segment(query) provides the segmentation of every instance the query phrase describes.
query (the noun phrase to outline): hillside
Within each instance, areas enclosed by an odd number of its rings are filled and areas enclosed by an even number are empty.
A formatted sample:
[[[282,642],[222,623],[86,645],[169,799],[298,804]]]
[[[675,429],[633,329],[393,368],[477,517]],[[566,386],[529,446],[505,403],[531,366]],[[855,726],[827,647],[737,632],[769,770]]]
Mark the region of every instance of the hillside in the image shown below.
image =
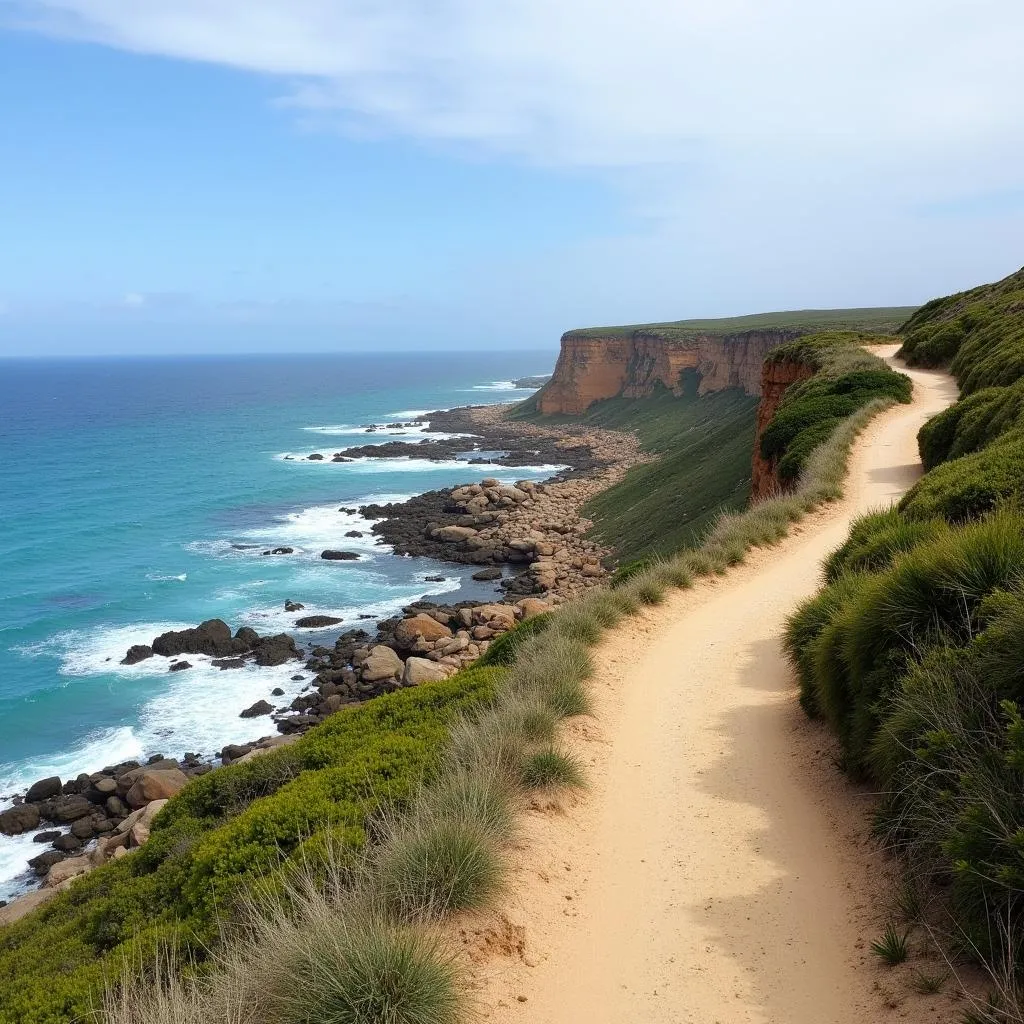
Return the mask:
[[[825,588],[790,619],[786,644],[800,679],[803,709],[832,728],[841,745],[844,769],[882,795],[876,828],[905,860],[909,897],[901,928],[941,935],[985,967],[1001,991],[996,1005],[971,1018],[988,1022],[1021,1020],[1024,973],[1024,880],[1020,851],[1024,827],[1024,673],[1020,656],[1024,641],[1024,515],[1024,270],[997,282],[930,302],[906,322],[901,356],[912,366],[948,366],[961,389],[959,400],[924,424],[917,438],[925,474],[896,505],[861,517],[825,565]]]

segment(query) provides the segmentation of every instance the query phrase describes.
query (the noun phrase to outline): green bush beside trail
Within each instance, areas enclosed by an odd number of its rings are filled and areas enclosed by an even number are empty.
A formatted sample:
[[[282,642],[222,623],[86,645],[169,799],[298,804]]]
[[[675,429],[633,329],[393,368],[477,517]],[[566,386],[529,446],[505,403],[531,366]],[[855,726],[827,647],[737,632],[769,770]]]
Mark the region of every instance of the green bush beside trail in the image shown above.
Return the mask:
[[[828,722],[841,741],[846,769],[870,780],[883,794],[877,825],[915,874],[937,882],[961,942],[995,974],[1024,980],[1024,659],[1024,381],[1024,274],[1023,270],[1002,281],[926,304],[904,326],[903,356],[914,366],[948,365],[962,388],[961,400],[923,426],[918,440],[926,473],[895,508],[864,516],[852,525],[848,540],[825,562],[825,588],[796,611],[787,627],[786,648],[799,676],[803,707]]]
[[[149,842],[136,853],[94,871],[30,916],[0,931],[0,1020],[5,1024],[64,1024],[90,1012],[106,978],[119,974],[123,963],[143,954],[148,962],[161,942],[196,956],[216,940],[220,923],[229,922],[238,899],[253,894],[257,885],[271,885],[291,865],[317,866],[327,849],[358,852],[367,840],[367,829],[383,807],[405,803],[436,767],[454,717],[490,700],[503,670],[473,666],[446,681],[398,691],[334,715],[293,744],[244,763],[225,767],[191,781],[156,818]]]

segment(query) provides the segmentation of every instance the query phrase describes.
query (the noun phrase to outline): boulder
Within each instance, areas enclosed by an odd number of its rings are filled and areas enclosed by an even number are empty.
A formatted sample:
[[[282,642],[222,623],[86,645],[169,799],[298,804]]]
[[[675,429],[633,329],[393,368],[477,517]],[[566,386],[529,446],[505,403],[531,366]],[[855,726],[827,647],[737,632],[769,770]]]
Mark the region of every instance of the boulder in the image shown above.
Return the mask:
[[[184,671],[192,668],[191,663],[186,660],[181,661],[177,661],[170,664],[169,671],[172,672]]]
[[[246,718],[253,718],[258,717],[272,713],[274,709],[272,705],[263,699],[255,703],[241,712],[239,717]]]
[[[250,650],[261,642],[261,636],[251,627],[243,626],[236,631],[234,639],[238,642],[235,646],[240,647],[243,645],[245,650]]]
[[[343,618],[321,614],[308,616],[296,620],[295,626],[301,628],[319,628],[331,626],[343,622]]]
[[[52,865],[46,874],[44,886],[48,888],[56,888],[76,877],[84,874],[91,870],[94,866],[88,856],[80,856],[66,859]]]
[[[515,607],[520,611],[521,618],[525,620],[544,613],[551,611],[551,606],[546,602],[536,598],[526,598],[517,602]]]
[[[55,840],[60,837],[61,833],[57,830],[49,830],[40,832],[33,837],[33,842],[38,843],[51,843]]]
[[[50,850],[32,858],[27,862],[37,876],[42,877],[46,875],[53,865],[58,863],[66,858],[66,854],[55,850]]]
[[[301,656],[296,648],[294,638],[284,633],[262,638],[254,649],[256,663],[261,666],[274,666],[283,664],[287,661]]]
[[[284,611],[291,612],[302,610],[304,609],[304,605],[300,602],[296,602],[286,599],[284,603]]]
[[[71,826],[71,835],[82,841],[88,840],[92,838],[95,832],[94,823],[94,819],[90,817],[82,817],[73,822]]]
[[[490,581],[500,579],[503,574],[501,567],[487,567],[472,574],[472,579],[478,581]]]
[[[437,663],[424,658],[410,657],[405,662],[402,678],[403,684],[409,686],[444,680],[448,677],[448,670]]]
[[[143,770],[126,794],[126,801],[132,808],[138,808],[158,800],[166,799],[175,795],[184,787],[188,779],[180,769]]]
[[[395,629],[394,637],[397,645],[403,649],[422,650],[428,644],[432,645],[439,640],[451,639],[452,635],[451,630],[431,616],[421,613],[402,620]]]
[[[55,849],[64,852],[74,852],[80,849],[83,845],[83,841],[72,833],[59,836],[52,844]]]
[[[510,629],[516,624],[515,610],[512,606],[504,604],[485,604],[472,609],[472,615],[474,622],[481,624],[497,623],[501,628]]]
[[[40,888],[17,898],[0,908],[0,926],[6,926],[14,923],[35,909],[54,897],[57,893],[56,889]]]
[[[83,796],[78,794],[59,797],[53,803],[49,816],[53,821],[69,823],[92,814],[93,810],[93,804]]]
[[[321,559],[330,560],[358,560],[360,556],[356,553],[339,550],[328,549],[321,553]]]
[[[152,647],[148,645],[137,644],[130,647],[121,662],[124,665],[133,665],[154,656],[154,651]]]
[[[169,631],[155,638],[152,645],[153,653],[167,657],[173,657],[184,654],[201,654],[217,657],[222,657],[240,652],[235,647],[230,629],[222,619],[212,619],[202,622],[199,626],[179,631]]]
[[[375,682],[390,679],[398,679],[403,671],[403,662],[391,648],[381,645],[377,645],[372,648],[363,662],[361,669],[361,677],[364,682]]]
[[[471,537],[475,537],[478,531],[470,527],[455,526],[453,525],[439,528],[433,531],[433,538],[440,541],[445,542],[458,543],[466,540]]]
[[[36,781],[29,789],[25,797],[26,802],[39,802],[61,794],[62,790],[62,786],[61,779],[57,776],[53,776]]]
[[[158,799],[151,802],[143,808],[136,819],[131,825],[127,831],[128,840],[127,845],[131,847],[141,846],[148,840],[153,822],[157,814],[167,804],[167,799]]]
[[[40,812],[36,806],[29,804],[23,804],[8,809],[0,813],[0,833],[10,836],[18,835],[36,828],[40,822]]]

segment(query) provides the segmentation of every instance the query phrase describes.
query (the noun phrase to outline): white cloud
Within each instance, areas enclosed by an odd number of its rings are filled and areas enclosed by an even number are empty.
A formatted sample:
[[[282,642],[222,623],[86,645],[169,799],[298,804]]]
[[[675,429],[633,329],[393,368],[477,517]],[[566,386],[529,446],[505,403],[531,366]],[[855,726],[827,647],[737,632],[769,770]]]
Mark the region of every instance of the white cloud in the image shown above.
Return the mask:
[[[403,134],[483,145],[547,162],[622,166],[700,158],[708,145],[864,149],[964,144],[1004,132],[1019,132],[1024,80],[1024,6],[1017,0],[638,0],[339,0],[21,0],[22,15],[42,29],[142,52],[224,64],[291,79],[290,102]]]
[[[546,165],[605,174],[623,188],[634,212],[652,219],[650,240],[626,240],[642,261],[677,261],[682,272],[701,282],[744,273],[820,281],[876,260],[877,277],[908,289],[963,272],[967,277],[1016,264],[1021,214],[993,230],[992,213],[935,228],[936,209],[987,207],[984,196],[1014,193],[1024,182],[1024,5],[1018,0],[138,0],[14,0],[20,23],[44,32],[139,52],[230,66],[279,78],[282,102],[307,119],[353,132],[397,135]]]

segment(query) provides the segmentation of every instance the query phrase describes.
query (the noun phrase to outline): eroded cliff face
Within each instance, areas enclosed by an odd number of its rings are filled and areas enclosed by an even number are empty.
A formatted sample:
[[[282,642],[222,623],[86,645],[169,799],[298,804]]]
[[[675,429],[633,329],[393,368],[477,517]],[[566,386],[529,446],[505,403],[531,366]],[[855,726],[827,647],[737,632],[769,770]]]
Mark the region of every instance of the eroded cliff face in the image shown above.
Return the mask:
[[[760,395],[762,364],[769,351],[801,334],[796,330],[774,329],[720,335],[697,335],[683,339],[667,338],[652,332],[638,330],[625,335],[603,337],[568,333],[561,339],[561,351],[552,378],[537,395],[537,408],[543,414],[582,414],[594,401],[620,396],[637,398],[651,395],[659,384],[677,394],[682,392],[684,371],[694,371],[698,379],[698,395],[738,386],[751,395]]]
[[[782,489],[777,476],[775,460],[762,458],[760,446],[761,436],[775,414],[787,389],[794,383],[811,377],[815,371],[809,365],[791,360],[763,363],[759,388],[761,397],[758,409],[752,464],[752,478],[751,501],[767,498]]]

